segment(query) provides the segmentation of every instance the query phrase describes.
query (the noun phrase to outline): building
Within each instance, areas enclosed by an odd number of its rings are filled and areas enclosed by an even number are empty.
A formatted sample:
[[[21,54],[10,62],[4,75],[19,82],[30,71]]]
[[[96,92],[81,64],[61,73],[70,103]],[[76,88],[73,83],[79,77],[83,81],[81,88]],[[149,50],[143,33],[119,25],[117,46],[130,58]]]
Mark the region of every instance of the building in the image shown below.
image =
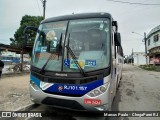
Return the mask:
[[[16,54],[16,52],[5,51],[1,51],[1,56],[9,56],[16,57],[20,57],[20,54]]]
[[[134,65],[142,65],[146,64],[146,60],[145,53],[143,52],[133,52],[133,57]]]
[[[147,36],[146,40],[147,44],[146,42],[147,48],[149,59],[149,64],[151,64],[160,65],[160,25],[156,27],[151,30]]]

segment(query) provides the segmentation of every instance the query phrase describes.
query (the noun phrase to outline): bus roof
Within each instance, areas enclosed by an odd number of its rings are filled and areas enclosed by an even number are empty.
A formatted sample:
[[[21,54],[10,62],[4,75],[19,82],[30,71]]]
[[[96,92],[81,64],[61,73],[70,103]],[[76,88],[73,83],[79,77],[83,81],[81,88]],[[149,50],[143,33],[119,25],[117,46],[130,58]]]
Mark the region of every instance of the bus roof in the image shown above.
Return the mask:
[[[77,14],[67,15],[55,17],[49,18],[42,21],[41,23],[53,22],[56,21],[71,20],[75,19],[90,18],[96,18],[94,17],[99,18],[106,17],[111,18],[111,15],[109,13],[99,12],[97,13],[85,13]]]

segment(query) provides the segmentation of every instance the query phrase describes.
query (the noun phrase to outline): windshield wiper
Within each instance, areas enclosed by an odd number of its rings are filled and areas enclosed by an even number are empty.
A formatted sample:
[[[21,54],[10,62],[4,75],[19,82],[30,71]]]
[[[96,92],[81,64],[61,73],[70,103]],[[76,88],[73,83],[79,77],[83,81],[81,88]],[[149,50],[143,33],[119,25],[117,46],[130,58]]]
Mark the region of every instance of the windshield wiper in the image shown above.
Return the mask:
[[[40,73],[43,73],[46,66],[53,56],[53,61],[56,57],[56,54],[51,53],[51,54],[44,65],[43,66],[41,70],[40,69]],[[62,32],[61,34],[59,43],[56,48],[56,53],[58,53],[58,61],[59,59],[59,55],[62,49],[61,42],[62,44]],[[54,57],[54,55],[55,55],[55,56]]]
[[[69,46],[70,45],[66,45],[67,50],[69,51],[72,57],[74,62],[77,66],[80,72],[83,76],[87,76],[86,75],[84,71],[80,65],[79,64],[75,55]]]
[[[62,44],[61,46],[62,42],[62,39],[63,33],[61,33],[60,40],[56,48],[56,52],[58,53],[58,59],[59,61],[59,56],[62,51]]]
[[[69,46],[70,40],[70,32],[68,36],[67,46]],[[67,59],[69,59],[69,54],[67,49]]]
[[[53,58],[53,61],[55,59],[56,55],[54,56],[52,55],[54,55],[52,52],[51,54],[44,65],[43,65],[42,69],[38,72],[43,73],[46,66],[53,56]]]

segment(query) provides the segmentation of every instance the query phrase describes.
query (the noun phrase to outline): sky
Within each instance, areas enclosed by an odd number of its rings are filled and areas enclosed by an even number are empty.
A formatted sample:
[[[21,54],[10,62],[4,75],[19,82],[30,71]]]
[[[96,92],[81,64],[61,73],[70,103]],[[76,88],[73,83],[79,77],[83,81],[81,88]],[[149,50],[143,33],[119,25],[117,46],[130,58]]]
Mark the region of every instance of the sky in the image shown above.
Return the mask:
[[[47,0],[46,5],[46,18],[63,15],[75,13],[98,12],[105,12],[110,13],[113,17],[118,23],[119,29],[117,30],[121,33],[122,47],[123,45],[124,54],[127,55],[131,54],[132,50],[132,47],[134,52],[144,52],[145,50],[144,44],[142,41],[144,33],[145,32],[148,34],[151,30],[152,29],[157,26],[160,25],[160,0]],[[19,28],[21,19],[22,19],[22,16],[27,15],[42,16],[43,14],[43,8],[41,0],[0,0],[0,35],[0,43],[6,44],[10,44],[10,42],[9,38],[14,37],[14,35],[15,31]],[[129,4],[124,2],[137,3],[143,3],[140,5],[141,4]],[[157,4],[155,5],[142,5],[143,4]],[[121,3],[116,1],[122,1]],[[136,33],[131,33],[134,32]]]

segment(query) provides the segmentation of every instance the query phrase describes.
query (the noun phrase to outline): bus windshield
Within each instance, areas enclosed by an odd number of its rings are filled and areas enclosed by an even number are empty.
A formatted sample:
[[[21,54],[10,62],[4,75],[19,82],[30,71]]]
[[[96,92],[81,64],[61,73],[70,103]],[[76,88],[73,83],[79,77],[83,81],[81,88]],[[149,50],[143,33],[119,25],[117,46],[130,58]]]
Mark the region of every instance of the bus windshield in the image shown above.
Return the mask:
[[[54,22],[45,23],[41,24],[38,30],[38,31],[35,42],[32,57],[32,65],[40,69],[42,69],[45,64],[45,69],[43,70],[49,71],[70,72],[79,72],[78,66],[79,68],[79,65],[84,72],[98,70],[98,69],[102,69],[108,67],[110,58],[110,23],[109,19],[105,18],[89,18],[87,19],[79,19]],[[57,47],[60,43],[61,50],[57,52]],[[69,47],[70,51],[67,49]],[[72,52],[73,54],[70,53]],[[74,55],[75,57],[72,56]]]

